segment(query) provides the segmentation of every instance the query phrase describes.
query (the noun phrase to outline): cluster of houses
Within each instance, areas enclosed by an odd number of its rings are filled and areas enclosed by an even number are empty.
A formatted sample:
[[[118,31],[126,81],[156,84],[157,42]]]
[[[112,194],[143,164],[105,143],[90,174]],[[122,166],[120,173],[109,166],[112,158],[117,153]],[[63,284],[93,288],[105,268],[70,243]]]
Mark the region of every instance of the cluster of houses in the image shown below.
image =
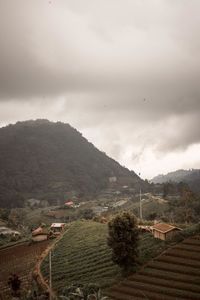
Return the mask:
[[[65,207],[73,208],[77,208],[80,207],[80,204],[74,204],[74,202],[66,202],[65,205]]]
[[[151,232],[155,238],[161,239],[162,240],[166,240],[167,238],[171,238],[174,234],[181,230],[180,228],[168,224],[162,223],[160,223],[153,226],[148,226],[140,225],[138,226],[141,230]],[[34,242],[43,241],[45,240],[54,238],[58,236],[63,231],[66,224],[67,223],[53,223],[50,228],[50,230],[46,231],[41,227],[39,227],[32,232],[32,239]]]
[[[35,242],[43,241],[48,239],[52,239],[58,236],[63,231],[66,224],[67,223],[54,223],[50,226],[50,230],[45,230],[41,227],[39,227],[32,232],[32,240]]]

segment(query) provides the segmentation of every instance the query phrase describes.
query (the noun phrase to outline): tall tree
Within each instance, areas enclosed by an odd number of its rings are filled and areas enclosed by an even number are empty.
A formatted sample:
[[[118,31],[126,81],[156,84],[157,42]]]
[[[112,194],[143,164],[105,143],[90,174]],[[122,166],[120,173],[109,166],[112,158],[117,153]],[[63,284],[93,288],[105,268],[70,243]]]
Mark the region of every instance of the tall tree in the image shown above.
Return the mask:
[[[139,231],[137,227],[137,219],[132,213],[125,211],[124,213],[118,214],[111,219],[108,224],[108,228],[109,236],[107,241],[108,245],[112,248],[112,259],[114,263],[118,264],[121,268],[123,272],[127,273],[131,272],[131,271],[135,264],[138,253]]]

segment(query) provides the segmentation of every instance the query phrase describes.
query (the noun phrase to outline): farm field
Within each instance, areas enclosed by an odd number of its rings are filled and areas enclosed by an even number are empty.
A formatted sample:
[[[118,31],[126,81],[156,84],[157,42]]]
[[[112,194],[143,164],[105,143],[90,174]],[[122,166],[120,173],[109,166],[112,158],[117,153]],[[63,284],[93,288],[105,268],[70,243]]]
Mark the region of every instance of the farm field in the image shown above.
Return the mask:
[[[52,282],[53,288],[58,295],[62,294],[62,291],[64,287],[73,283],[79,283],[83,284],[90,283],[95,283],[101,286],[102,288],[107,287],[119,280],[121,280],[121,273],[119,267],[114,264],[111,259],[111,250],[107,245],[107,225],[92,221],[75,221],[70,227],[68,231],[52,250]],[[138,262],[141,265],[145,263],[150,259],[159,254],[162,250],[163,241],[154,239],[152,235],[147,233],[142,236],[140,247],[140,254]],[[48,257],[46,257],[41,266],[41,270],[44,277],[48,280],[49,278],[49,266]]]
[[[31,272],[35,265],[38,259],[41,254],[46,248],[49,242],[50,241],[46,241],[35,244],[29,245],[27,243],[19,244],[11,247],[0,250],[0,294],[3,300],[10,299],[10,289],[7,283],[10,274],[16,273],[21,281],[21,286],[22,290],[27,291],[30,286]]]
[[[118,284],[108,289],[105,293],[113,299],[119,300],[146,299],[158,300],[189,299],[200,299],[200,235],[187,239],[166,251],[161,255],[149,263],[137,273]]]
[[[57,244],[52,251],[52,281],[53,289],[59,294],[61,294],[64,287],[73,283],[96,283],[102,286],[112,284],[116,276],[118,279],[121,277],[116,275],[120,273],[118,268],[111,260],[111,251],[106,244],[107,230],[107,225],[91,221],[78,221],[72,224],[69,230]],[[48,257],[42,262],[41,270],[44,277],[48,280],[49,274]]]

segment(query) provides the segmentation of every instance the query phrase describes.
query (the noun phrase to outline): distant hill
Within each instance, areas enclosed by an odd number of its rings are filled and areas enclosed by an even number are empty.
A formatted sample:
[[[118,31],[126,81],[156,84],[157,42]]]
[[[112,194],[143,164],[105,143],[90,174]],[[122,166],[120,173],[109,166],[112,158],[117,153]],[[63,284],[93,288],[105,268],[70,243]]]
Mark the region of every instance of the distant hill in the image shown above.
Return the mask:
[[[173,172],[171,172],[165,175],[159,175],[150,180],[152,181],[151,182],[157,184],[155,183],[160,183],[160,184],[168,182],[176,182],[176,183],[180,182],[184,182],[188,184],[192,190],[196,192],[200,192],[200,169],[196,169],[186,170],[181,169]]]
[[[19,122],[14,125],[7,126],[0,129],[0,207],[19,207],[24,205],[24,201],[29,198],[44,199],[48,200],[50,204],[64,203],[68,199],[77,198],[86,200],[94,196],[100,191],[108,187],[109,181],[117,181],[114,184],[121,182],[126,183],[139,190],[139,186],[145,187],[148,183],[142,180],[133,172],[125,168],[89,143],[77,130],[66,124],[60,122],[54,123],[46,120],[31,121]]]

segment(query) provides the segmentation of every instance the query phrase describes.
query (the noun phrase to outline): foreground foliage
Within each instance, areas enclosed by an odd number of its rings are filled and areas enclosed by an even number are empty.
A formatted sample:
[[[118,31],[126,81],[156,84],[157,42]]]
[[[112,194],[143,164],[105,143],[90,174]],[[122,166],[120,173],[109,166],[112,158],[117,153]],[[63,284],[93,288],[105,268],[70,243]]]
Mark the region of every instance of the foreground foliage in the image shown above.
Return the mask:
[[[77,300],[75,299],[84,300],[108,300],[108,298],[107,296],[103,296],[101,290],[98,285],[92,284],[88,284],[84,285],[80,284],[74,284],[69,286],[68,286],[63,289],[63,295],[58,298],[61,300]]]

